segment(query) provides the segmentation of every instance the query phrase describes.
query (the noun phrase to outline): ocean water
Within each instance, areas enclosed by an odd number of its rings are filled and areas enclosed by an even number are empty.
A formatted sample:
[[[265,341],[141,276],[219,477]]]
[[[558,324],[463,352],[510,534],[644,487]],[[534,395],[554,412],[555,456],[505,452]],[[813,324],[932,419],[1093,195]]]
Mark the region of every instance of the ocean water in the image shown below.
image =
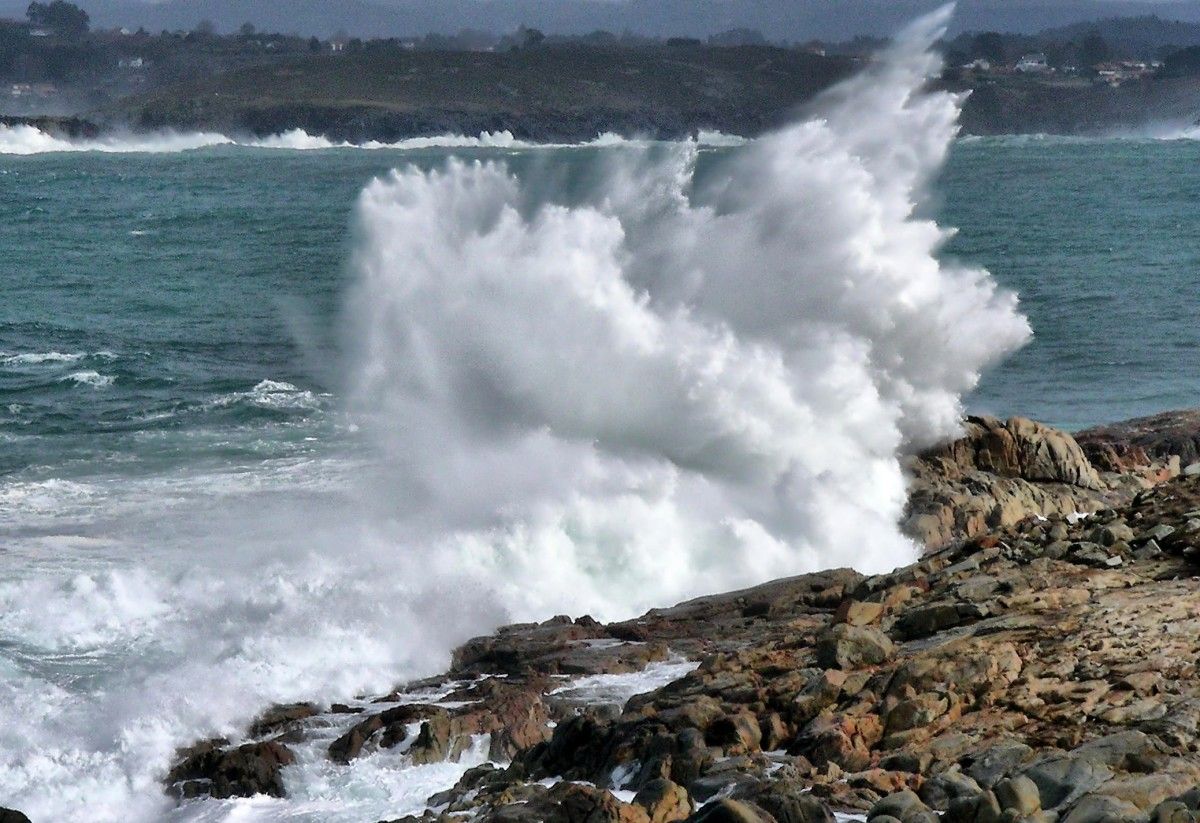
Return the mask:
[[[1200,222],[1193,216],[1200,199],[1199,142],[1188,135],[1152,139],[1075,139],[1046,137],[968,138],[957,143],[938,186],[938,219],[960,230],[944,251],[986,266],[1001,284],[1017,292],[1034,331],[1032,342],[984,375],[981,386],[966,399],[969,409],[1003,415],[1021,414],[1073,430],[1176,408],[1194,407],[1200,399],[1200,328],[1194,318],[1200,299]]]
[[[158,784],[176,746],[216,733],[238,738],[255,712],[275,700],[351,700],[442,669],[454,644],[506,621],[588,611],[610,619],[695,595],[831,565],[893,568],[917,552],[894,526],[904,499],[898,451],[952,432],[961,409],[1026,414],[1070,428],[1194,403],[1192,369],[1197,143],[1190,140],[954,139],[955,100],[914,93],[937,65],[924,49],[937,35],[937,19],[918,25],[873,73],[831,94],[811,118],[752,144],[717,136],[673,146],[605,139],[583,147],[530,147],[498,135],[357,149],[294,133],[265,142],[190,135],[68,145],[29,131],[0,131],[0,801],[42,820],[372,820],[409,813],[484,755],[472,751],[462,763],[411,767],[401,751],[376,752],[344,768],[320,753],[339,728],[320,729],[285,775],[290,798],[170,803]],[[563,684],[578,695],[627,696],[688,670],[679,660],[630,680]]]

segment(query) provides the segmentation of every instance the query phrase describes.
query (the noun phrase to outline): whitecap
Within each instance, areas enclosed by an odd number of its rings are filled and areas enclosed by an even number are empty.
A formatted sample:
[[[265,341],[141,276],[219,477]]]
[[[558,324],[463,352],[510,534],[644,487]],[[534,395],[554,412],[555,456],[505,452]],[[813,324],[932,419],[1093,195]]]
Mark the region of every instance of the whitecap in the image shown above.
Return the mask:
[[[70,373],[59,380],[60,382],[67,381],[73,381],[78,384],[90,386],[97,389],[107,387],[111,385],[115,382],[115,377],[110,375],[105,375],[93,370],[85,370]]]
[[[87,356],[87,352],[74,352],[66,353],[55,351],[47,352],[9,353],[0,353],[0,364],[7,365],[37,365],[47,363],[72,363],[80,360]]]
[[[221,408],[241,404],[249,404],[268,409],[281,410],[299,410],[319,408],[327,394],[319,395],[309,390],[302,389],[289,382],[264,379],[249,390],[220,396],[210,403],[209,407]]]

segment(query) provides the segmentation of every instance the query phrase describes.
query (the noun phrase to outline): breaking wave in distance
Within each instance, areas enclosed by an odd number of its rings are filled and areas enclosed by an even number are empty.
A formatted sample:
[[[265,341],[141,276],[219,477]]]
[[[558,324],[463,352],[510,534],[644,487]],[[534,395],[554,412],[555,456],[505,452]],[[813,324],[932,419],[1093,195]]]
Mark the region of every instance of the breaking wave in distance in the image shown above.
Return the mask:
[[[653,144],[658,141],[625,137],[611,133],[602,133],[592,140],[579,143],[541,143],[518,139],[509,131],[484,132],[477,136],[447,134],[438,136],[412,137],[393,142],[373,141],[358,143],[335,141],[297,129],[266,137],[237,138],[214,132],[161,132],[124,134],[115,133],[93,138],[69,138],[53,135],[30,125],[0,126],[0,155],[28,155],[75,152],[166,154],[220,147],[298,151],[324,151],[342,149],[355,149],[385,151],[410,151],[436,149],[547,149],[632,146]],[[738,146],[746,142],[744,138],[715,131],[700,130],[691,140],[698,145],[716,147]]]

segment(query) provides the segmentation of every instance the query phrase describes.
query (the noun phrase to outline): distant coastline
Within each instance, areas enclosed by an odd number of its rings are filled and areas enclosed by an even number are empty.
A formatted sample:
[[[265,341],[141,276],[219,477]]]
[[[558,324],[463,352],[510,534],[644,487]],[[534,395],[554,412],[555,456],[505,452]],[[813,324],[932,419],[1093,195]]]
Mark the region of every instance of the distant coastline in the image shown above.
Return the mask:
[[[162,88],[76,117],[0,117],[0,126],[30,125],[55,136],[73,139],[95,137],[103,133],[204,132],[265,137],[298,129],[337,142],[394,142],[405,138],[508,132],[516,139],[534,142],[584,142],[606,133],[657,139],[681,139],[705,130],[752,138],[787,121],[824,90],[858,68],[853,60],[799,54],[766,47],[696,51],[685,61],[670,54],[624,54],[624,61],[606,59],[598,49],[591,64],[550,48],[520,55],[449,53],[402,55],[394,65],[367,65],[353,59],[297,61],[290,69],[245,69]],[[968,93],[961,118],[963,135],[1018,134],[1094,135],[1143,129],[1158,124],[1193,125],[1200,117],[1200,77],[1147,79],[1120,85],[1056,83],[1018,77],[983,83],[941,82],[943,88]]]

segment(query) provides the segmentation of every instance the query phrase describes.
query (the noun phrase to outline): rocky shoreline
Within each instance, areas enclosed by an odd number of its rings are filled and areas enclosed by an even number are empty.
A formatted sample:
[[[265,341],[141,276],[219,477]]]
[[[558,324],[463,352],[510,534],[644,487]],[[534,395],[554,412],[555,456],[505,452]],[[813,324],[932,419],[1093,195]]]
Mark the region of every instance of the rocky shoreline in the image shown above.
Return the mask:
[[[424,814],[399,820],[665,823],[678,820],[749,823],[833,821],[836,813],[864,816],[876,823],[1191,821],[1200,813],[1200,566],[1200,412],[1178,412],[1072,435],[1023,419],[970,418],[962,439],[912,458],[913,490],[907,527],[932,547],[918,563],[872,578],[844,568],[795,577],[652,611],[636,619],[605,626],[585,616],[507,627],[460,647],[447,674],[347,705],[297,704],[270,708],[237,741],[209,739],[181,751],[163,784],[175,798],[283,795],[295,746],[320,744],[325,758],[347,767],[381,749],[396,749],[405,763],[476,762],[454,786],[429,797]],[[586,684],[623,684],[630,693],[605,693]]]

